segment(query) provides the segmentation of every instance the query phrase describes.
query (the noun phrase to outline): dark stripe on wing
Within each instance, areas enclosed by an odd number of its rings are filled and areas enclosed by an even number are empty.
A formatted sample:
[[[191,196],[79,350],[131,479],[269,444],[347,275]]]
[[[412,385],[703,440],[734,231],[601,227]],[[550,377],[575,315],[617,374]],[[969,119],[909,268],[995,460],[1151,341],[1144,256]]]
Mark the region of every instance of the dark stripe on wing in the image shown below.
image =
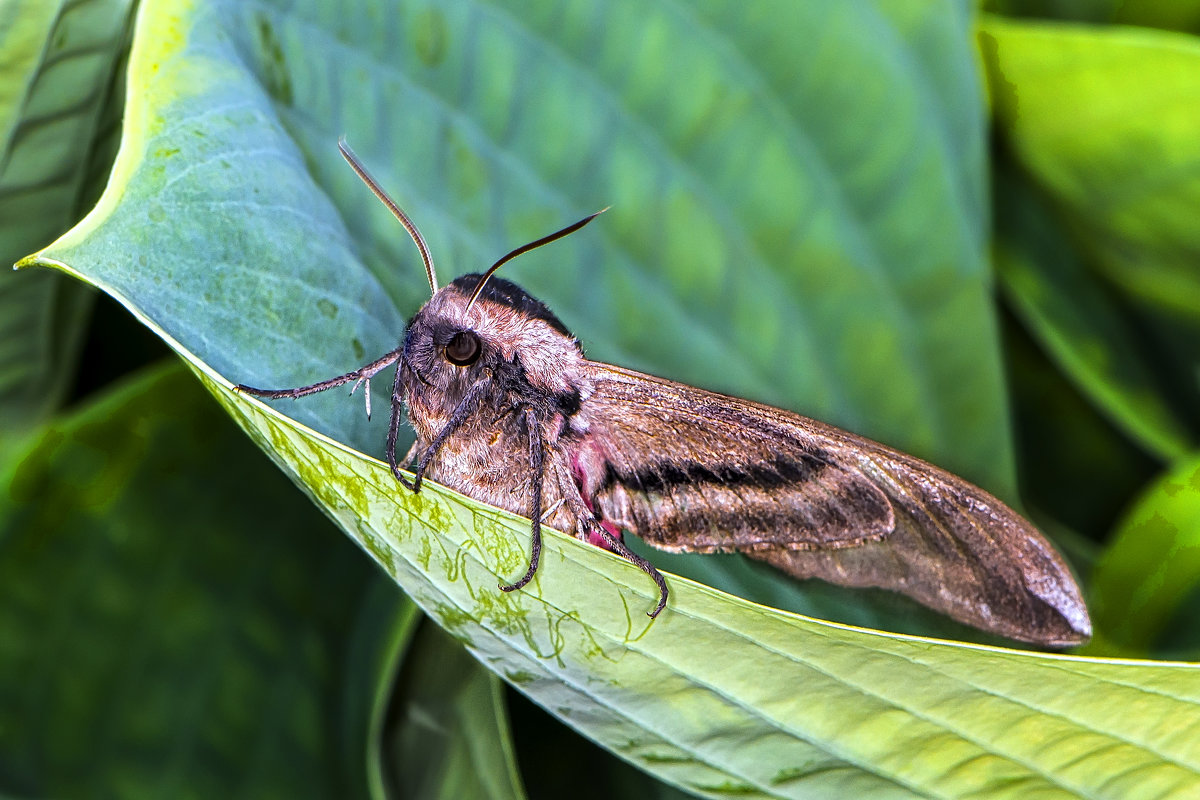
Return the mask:
[[[609,461],[601,489],[618,484],[632,490],[646,493],[663,494],[676,487],[712,484],[730,487],[746,486],[767,490],[793,486],[816,478],[828,467],[827,462],[816,455],[800,454],[795,457],[779,456],[769,461],[750,464],[715,463],[707,464],[691,461],[660,461],[640,466],[631,472],[618,471]]]

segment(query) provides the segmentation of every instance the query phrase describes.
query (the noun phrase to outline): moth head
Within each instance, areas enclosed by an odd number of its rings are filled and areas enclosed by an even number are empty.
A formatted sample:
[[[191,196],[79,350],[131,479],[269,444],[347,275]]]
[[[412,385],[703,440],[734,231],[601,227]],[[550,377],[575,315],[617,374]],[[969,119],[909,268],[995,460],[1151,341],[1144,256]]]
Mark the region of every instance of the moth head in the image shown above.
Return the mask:
[[[482,377],[495,378],[501,386],[525,382],[540,392],[558,394],[572,390],[575,368],[584,357],[576,340],[562,322],[546,305],[512,282],[499,278],[488,279],[476,294],[484,275],[469,273],[440,289],[410,321],[404,343],[404,361],[413,378],[408,387],[414,394],[433,390],[452,398],[461,394]]]
[[[409,373],[417,378],[406,385],[411,400],[434,389],[451,402],[482,377],[496,379],[498,391],[523,391],[526,387],[538,393],[559,396],[577,394],[578,366],[583,357],[576,339],[547,306],[512,282],[493,276],[500,266],[519,255],[578,230],[602,212],[597,212],[567,227],[508,252],[482,274],[466,274],[440,290],[434,289],[433,296],[411,321],[405,339],[403,359]],[[426,265],[432,277],[431,262]],[[437,282],[431,277],[431,288]]]
[[[560,230],[508,252],[484,273],[466,275],[439,289],[431,253],[417,228],[367,171],[343,139],[338,148],[351,167],[403,225],[419,249],[433,296],[411,320],[405,335],[401,371],[409,399],[441,400],[442,404],[452,402],[483,376],[498,380],[500,390],[526,385],[536,391],[554,394],[577,392],[574,379],[582,354],[574,337],[546,305],[507,280],[492,277],[510,259],[581,229],[606,208]]]

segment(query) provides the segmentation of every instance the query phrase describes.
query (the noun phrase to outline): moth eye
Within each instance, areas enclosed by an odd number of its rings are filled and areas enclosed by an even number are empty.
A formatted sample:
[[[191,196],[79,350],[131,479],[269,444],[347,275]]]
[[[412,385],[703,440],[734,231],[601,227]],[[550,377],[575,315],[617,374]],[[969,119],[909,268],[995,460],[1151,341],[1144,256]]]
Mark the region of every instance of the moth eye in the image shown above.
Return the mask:
[[[451,363],[460,366],[466,366],[475,362],[479,357],[481,350],[481,344],[479,338],[473,333],[469,331],[460,331],[453,336],[445,349],[445,356]]]

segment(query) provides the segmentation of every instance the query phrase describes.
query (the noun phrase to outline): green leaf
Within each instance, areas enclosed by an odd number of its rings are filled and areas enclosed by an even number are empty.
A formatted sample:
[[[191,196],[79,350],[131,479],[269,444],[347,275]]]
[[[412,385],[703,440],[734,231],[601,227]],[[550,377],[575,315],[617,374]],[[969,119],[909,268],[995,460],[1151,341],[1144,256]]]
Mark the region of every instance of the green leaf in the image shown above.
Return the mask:
[[[1110,535],[1114,521],[1161,468],[1161,464],[1114,428],[1077,389],[1014,318],[1011,322],[1005,350],[1012,379],[1014,417],[1019,435],[1018,446],[1022,496],[1042,529],[1051,531],[1055,541],[1086,580],[1100,547],[1095,543]],[[1062,535],[1054,527],[1056,522],[1088,537],[1085,545],[1069,533]]]
[[[1197,668],[1046,656],[869,632],[781,613],[672,576],[672,603],[657,621],[646,619],[655,588],[633,565],[579,541],[548,532],[540,573],[525,591],[503,594],[496,587],[526,567],[528,523],[430,484],[417,497],[399,489],[385,465],[358,452],[383,439],[342,396],[287,405],[321,434],[231,390],[230,379],[288,386],[351,368],[394,346],[402,327],[396,305],[411,310],[425,291],[409,245],[332,151],[342,131],[423,225],[436,255],[466,270],[610,201],[612,220],[512,266],[591,343],[593,354],[782,403],[866,428],[1006,488],[1011,464],[984,261],[983,120],[971,65],[966,8],[827,3],[775,8],[634,3],[574,8],[548,2],[513,9],[454,3],[348,13],[341,6],[147,3],[139,11],[125,136],[112,183],[93,214],[36,260],[75,273],[115,295],[180,353],[242,426],[426,610],[485,665],[576,729],[663,780],[706,796],[904,797],[1053,794],[1155,796],[1200,786],[1200,737],[1193,734],[1200,691]]]
[[[1185,453],[1191,437],[1164,400],[1165,390],[1148,365],[1153,351],[1140,336],[1129,312],[1120,307],[1082,262],[1078,254],[1054,224],[1052,212],[1037,194],[1010,172],[1002,170],[996,174],[997,243],[995,256],[1000,282],[1018,315],[1059,367],[1091,401],[1130,437],[1165,461]]]
[[[981,4],[982,10],[1006,15],[1098,24],[1111,23],[1152,27],[1200,33],[1200,4],[1194,0],[1142,0],[1132,3],[1121,0],[985,0]]]
[[[465,653],[461,646],[428,622],[391,582],[371,582],[360,621],[350,640],[350,662],[355,665],[353,686],[346,685],[344,716],[347,725],[343,740],[347,766],[362,766],[365,749],[368,785],[372,798],[465,797],[522,798],[521,781],[514,758],[500,680]],[[370,720],[365,740],[360,725],[364,717]],[[362,691],[363,686],[375,687],[373,695]]]
[[[395,676],[423,616],[420,611],[390,580],[372,580],[368,585],[347,644],[348,679],[338,700],[341,708],[343,725],[340,741],[346,776],[360,782],[365,767],[366,789],[370,797],[380,800],[387,797],[384,774],[383,732],[389,712]]]
[[[1122,24],[1133,25],[1141,25],[1200,34],[1200,4],[1193,0],[1144,0],[1138,3],[1118,3],[1114,9],[1114,21]]]
[[[93,295],[86,287],[52,273],[16,277],[6,267],[35,248],[42,247],[73,225],[99,193],[95,172],[107,172],[115,152],[112,134],[122,101],[115,91],[117,69],[128,44],[131,0],[90,0],[56,3],[43,0],[4,0],[0,9],[0,127],[0,433],[22,429],[56,409],[72,375]]]
[[[1094,618],[1101,641],[1096,646],[1111,645],[1136,654],[1149,652],[1183,603],[1200,588],[1200,454],[1180,460],[1146,491],[1117,527],[1108,549],[1096,563],[1094,575]]]
[[[1194,318],[1200,315],[1200,226],[1196,226],[1193,211],[1200,203],[1200,175],[1194,167],[1200,157],[1200,117],[1195,112],[1200,89],[1200,39],[1182,34],[1123,27],[1104,28],[1013,22],[990,16],[981,23],[982,48],[997,121],[1020,160],[1065,211],[1082,246],[1110,279],[1145,302]]]
[[[390,710],[391,722],[384,741],[384,763],[393,796],[421,800],[441,798],[490,798],[497,800],[525,798],[509,737],[502,682],[484,669],[443,631],[427,622],[417,631],[399,676]]]
[[[515,690],[506,691],[507,708],[512,722],[514,744],[528,796],[535,798],[571,797],[575,800],[609,800],[628,797],[643,800],[688,800],[694,797],[692,793],[658,780],[593,742],[582,737],[558,719]]]
[[[296,797],[361,796],[365,789],[364,756],[368,717],[342,697],[369,694],[362,666],[383,641],[377,638],[347,656],[347,620],[379,613],[363,603],[374,583],[399,593],[252,448],[183,369],[175,364],[138,377],[46,429],[4,467],[0,509],[0,671],[0,787],[29,796]],[[344,741],[358,741],[358,748],[342,751]]]

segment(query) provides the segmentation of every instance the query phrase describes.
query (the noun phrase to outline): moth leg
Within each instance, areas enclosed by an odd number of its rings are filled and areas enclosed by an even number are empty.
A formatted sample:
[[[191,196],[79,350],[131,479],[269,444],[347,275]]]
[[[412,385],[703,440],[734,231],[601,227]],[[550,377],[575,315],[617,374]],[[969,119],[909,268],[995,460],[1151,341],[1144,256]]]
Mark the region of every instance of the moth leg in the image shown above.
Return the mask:
[[[593,504],[580,490],[580,480],[575,472],[568,472],[560,476],[568,511],[576,522],[576,538],[586,541],[594,546],[610,550],[638,567],[653,579],[659,589],[659,600],[655,608],[646,614],[653,619],[657,617],[665,607],[668,599],[669,591],[664,577],[652,563],[631,551],[624,543],[619,532],[614,534],[600,520],[595,513]]]
[[[453,412],[450,419],[421,455],[417,463],[414,480],[410,486],[405,482],[414,492],[419,491],[426,470],[429,464],[448,438],[469,418],[485,391],[487,379],[481,379],[472,385]],[[390,459],[395,462],[395,440],[389,436]],[[397,472],[398,468],[394,467],[393,471]]]
[[[297,398],[320,392],[354,381],[356,385],[368,380],[389,365],[401,359],[403,348],[401,347],[362,367],[334,378],[309,385],[290,389],[272,390],[262,389],[240,384],[234,387],[236,391],[268,399]]]
[[[617,537],[612,534],[592,516],[588,521],[588,526],[600,534],[609,545],[617,554],[636,565],[654,580],[660,591],[659,602],[655,608],[646,614],[653,619],[666,607],[669,591],[664,577],[652,563],[633,552]]]
[[[351,398],[360,385],[364,385],[364,399],[366,416],[368,421],[372,419],[371,399],[370,376],[365,376],[354,382],[351,388],[350,394]]]
[[[402,486],[414,492],[418,491],[419,485],[419,476],[416,482],[410,482],[402,473],[396,458],[396,448],[403,407],[403,397],[401,377],[403,361],[397,365],[393,384],[391,402],[391,411],[386,446],[386,454],[392,474]],[[404,464],[409,463],[416,447],[416,442],[405,457]]]
[[[530,561],[526,573],[516,581],[508,585],[501,584],[499,588],[505,592],[512,592],[525,586],[531,581],[538,568],[542,546],[541,527],[545,453],[539,425],[534,411],[527,407],[524,411],[524,417],[529,439],[529,454],[532,479],[532,495],[530,515],[531,519],[531,534],[532,544]]]
[[[412,463],[416,456],[419,445],[419,441],[414,441],[402,459],[399,460],[398,464],[402,466]]]
[[[565,502],[565,498],[561,498],[553,504],[541,514],[540,519],[543,523],[561,507]]]

